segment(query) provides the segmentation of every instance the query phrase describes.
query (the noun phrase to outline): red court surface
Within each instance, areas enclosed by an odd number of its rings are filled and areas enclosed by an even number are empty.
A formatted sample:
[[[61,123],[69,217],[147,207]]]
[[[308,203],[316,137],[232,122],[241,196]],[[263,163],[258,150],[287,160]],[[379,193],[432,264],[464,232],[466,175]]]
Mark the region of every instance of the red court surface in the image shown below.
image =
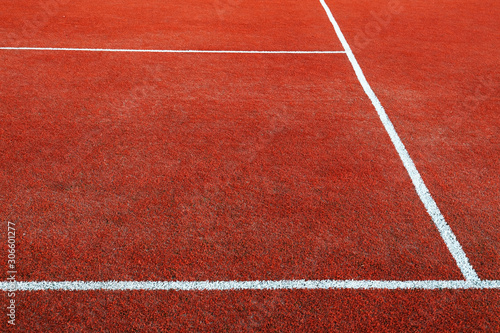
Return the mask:
[[[116,292],[24,292],[18,299],[25,304],[20,310],[20,329],[28,327],[34,332],[58,331],[73,332],[77,331],[170,332],[186,331],[243,332],[265,331],[274,332],[441,332],[498,332],[498,305],[500,294],[498,290],[415,290],[411,291],[405,290],[289,290],[263,291],[240,291],[190,292],[138,291]]]
[[[7,204],[15,208],[8,217],[22,230],[31,230],[19,242],[24,267],[21,277],[28,280],[191,280],[376,279],[394,280],[459,279],[461,274],[412,187],[411,181],[385,132],[342,55],[263,55],[131,55],[67,54],[44,52],[4,56],[4,69],[23,67],[21,85],[16,83],[14,71],[1,74],[5,79],[1,87],[6,105],[4,137],[9,144],[4,164]],[[134,103],[123,112],[116,103],[129,103]],[[147,96],[129,96],[144,92],[133,89],[142,86]]]
[[[362,33],[375,20],[370,12],[379,14],[388,10],[388,2],[380,1],[346,1],[328,1],[352,47],[356,46],[355,40],[360,42],[356,55],[368,79],[404,140],[423,178],[481,278],[500,279],[500,188],[498,178],[500,171],[500,70],[498,65],[500,57],[500,7],[496,1],[463,1],[449,0],[437,3],[416,1],[400,3],[401,11],[384,20],[391,22],[376,35],[366,40],[367,35]],[[351,10],[351,5],[364,10]]]
[[[0,34],[3,46],[73,47],[102,48],[169,49],[260,50],[342,50],[341,44],[331,30],[331,25],[322,8],[314,0],[300,1],[282,1],[278,0],[266,1],[221,0],[205,1],[192,0],[182,1],[162,1],[158,0],[138,1],[129,0],[109,1],[92,0],[88,1],[61,0],[59,5],[43,6],[44,2],[34,1],[15,2],[2,0],[0,3],[4,9],[0,14]]]
[[[438,331],[500,331],[500,283],[498,166],[498,42],[497,3],[449,0],[442,3],[386,1],[200,1],[72,1],[15,3],[0,1],[0,194],[0,220],[15,222],[16,296],[11,295],[8,268],[1,272],[1,305],[16,301],[16,325],[9,324],[6,310],[1,330],[38,332],[235,331]],[[423,179],[422,183],[407,162],[406,151],[390,141],[391,130],[374,99],[377,95]],[[196,50],[231,51],[335,51],[340,53],[277,54],[261,53],[223,54],[201,53]],[[327,4],[348,41],[335,32]],[[1,231],[7,267],[7,225]],[[168,50],[164,53],[140,53],[123,50]],[[55,48],[91,48],[85,51]],[[366,84],[354,57],[366,75]]]

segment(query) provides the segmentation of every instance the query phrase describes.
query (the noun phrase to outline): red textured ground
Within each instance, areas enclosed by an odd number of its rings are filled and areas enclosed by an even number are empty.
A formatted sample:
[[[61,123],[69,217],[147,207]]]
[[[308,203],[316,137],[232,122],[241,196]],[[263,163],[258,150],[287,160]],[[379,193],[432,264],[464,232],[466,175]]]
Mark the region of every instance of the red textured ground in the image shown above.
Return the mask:
[[[364,94],[345,55],[269,55],[131,54],[0,51],[1,219],[15,221],[18,228],[19,280],[145,280],[382,279],[386,280],[461,279],[461,275],[419,199],[370,102]],[[382,101],[429,188],[481,278],[499,279],[498,175],[498,28],[496,3],[451,0],[437,4],[417,0],[403,6],[382,29],[372,31],[368,43],[358,36],[376,21],[370,11],[380,12],[399,1],[339,1],[328,2],[374,89]],[[178,292],[18,292],[18,330],[23,331],[287,331],[500,331],[498,290],[370,291],[300,291]],[[41,15],[38,1],[19,4],[1,2],[1,44],[19,46],[182,49],[338,50],[342,49],[318,1],[229,2],[121,1],[103,3],[76,1],[54,7],[45,22],[26,33],[26,21]]]
[[[500,57],[500,7],[497,1],[446,0],[438,2],[413,1],[401,3],[401,13],[392,15],[391,23],[367,44],[361,36],[358,41],[367,46],[357,48],[357,55],[370,83],[386,108],[423,178],[481,278],[500,279],[500,197],[498,175],[500,171],[500,69],[498,65]],[[380,13],[388,8],[388,1],[356,1],[356,6],[350,0],[329,1],[348,40],[354,41],[367,27],[374,19],[370,12]],[[352,10],[353,5],[363,10]]]
[[[227,0],[200,1],[196,0],[172,1],[152,0],[144,1],[122,0],[108,1],[92,0],[88,1],[62,0],[66,5],[41,6],[45,2],[36,0],[16,2],[2,0],[0,18],[0,39],[4,45],[51,47],[67,47],[157,49],[274,50],[341,50],[341,45],[336,36],[331,34],[331,25],[321,6],[317,6],[314,0],[300,1],[261,0],[257,1]]]
[[[3,169],[6,203],[12,206],[8,219],[16,222],[18,230],[29,231],[19,240],[23,266],[21,278],[29,280],[147,280],[364,279],[460,279],[460,273],[413,189],[412,184],[381,125],[342,55],[152,55],[107,55],[43,52],[39,53],[3,54],[3,91],[5,138]],[[22,67],[22,80],[16,80],[17,70]]]
[[[454,332],[497,332],[499,327],[498,306],[500,299],[500,291],[467,290],[403,291],[380,290],[376,291],[354,291],[350,290],[310,291],[295,290],[266,292],[258,291],[220,292],[44,292],[22,293],[18,298],[23,304],[19,312],[19,330],[34,332],[61,331],[68,332],[91,331],[104,332],[108,331],[133,332],[183,332],[187,331],[242,332],[264,331],[273,332]]]

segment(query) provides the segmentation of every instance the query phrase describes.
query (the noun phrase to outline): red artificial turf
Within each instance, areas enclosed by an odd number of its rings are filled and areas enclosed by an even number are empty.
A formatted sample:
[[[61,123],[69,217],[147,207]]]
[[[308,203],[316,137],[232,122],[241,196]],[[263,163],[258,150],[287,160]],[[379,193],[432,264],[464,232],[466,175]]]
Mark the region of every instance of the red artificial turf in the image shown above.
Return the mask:
[[[0,51],[0,84],[0,219],[16,221],[19,280],[80,280],[361,279],[461,279],[459,272],[418,197],[371,104],[360,87],[345,55],[158,55]],[[370,81],[438,204],[481,278],[499,279],[498,175],[498,4],[494,1],[355,1],[327,1]],[[17,330],[33,332],[63,331],[437,331],[499,331],[499,290],[366,290],[270,291],[145,292],[141,291],[17,292]],[[60,1],[56,9],[38,1],[0,2],[0,42],[2,46],[186,49],[341,50],[340,44],[318,1],[105,1]],[[388,23],[380,13],[391,8],[393,13]],[[0,295],[0,304],[7,304],[6,294]]]
[[[481,278],[500,279],[500,197],[499,193],[500,155],[500,70],[498,64],[500,57],[500,8],[497,1],[446,0],[437,2],[423,1],[355,1],[337,0],[328,2],[347,38],[355,49],[356,55],[370,83],[386,109],[435,200]],[[387,15],[391,4],[399,10],[397,14]],[[374,27],[378,22],[375,17],[383,18],[380,31]]]
[[[436,290],[432,291],[386,290],[361,291],[351,290],[304,290],[252,291],[168,292],[157,291],[95,292],[21,292],[17,297],[20,304],[18,330],[33,332],[108,332],[254,332],[258,331],[273,332],[498,332],[500,328],[498,313],[500,309],[500,292],[496,290]],[[2,295],[1,302],[6,303]]]
[[[42,1],[34,0],[19,2],[0,0],[0,46],[74,47],[105,48],[166,49],[258,50],[342,50],[341,44],[330,29],[331,25],[323,10],[315,0],[298,1],[262,0],[257,1],[227,0],[200,1],[196,0],[173,1],[153,0],[144,1],[128,0],[103,1],[97,0],[78,1],[74,0],[56,0],[61,4],[46,5],[57,1]]]
[[[6,218],[16,222],[20,234],[19,249],[23,268],[20,277],[26,280],[151,280],[358,279],[458,279],[462,277],[413,188],[411,181],[343,55],[273,55],[132,55],[42,52],[38,53],[2,53],[2,78],[4,139],[2,168]]]

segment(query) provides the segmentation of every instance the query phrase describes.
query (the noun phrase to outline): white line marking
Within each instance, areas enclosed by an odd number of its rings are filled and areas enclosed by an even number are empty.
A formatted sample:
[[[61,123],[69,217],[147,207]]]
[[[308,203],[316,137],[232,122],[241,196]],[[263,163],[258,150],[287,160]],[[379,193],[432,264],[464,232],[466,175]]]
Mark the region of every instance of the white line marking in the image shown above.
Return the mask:
[[[324,0],[319,0],[323,7],[334,28],[336,33],[344,48],[359,81],[375,108],[401,159],[405,167],[411,178],[417,192],[427,211],[434,222],[448,248],[455,260],[466,280],[478,281],[479,277],[470,263],[466,255],[456,237],[444,218],[421,177],[404,145],[398,135],[393,125],[380,102],[367,81],[354,55],[341,30]]]
[[[500,289],[500,280],[475,280],[441,281],[437,280],[417,281],[388,281],[366,280],[283,280],[279,281],[63,281],[59,282],[47,281],[21,282],[0,282],[0,289],[4,291],[42,291],[46,290],[65,291],[108,290],[166,290],[189,291],[230,290],[272,290],[295,289],[385,289],[393,290],[402,289],[428,290],[451,289]]]
[[[14,50],[37,51],[68,51],[91,52],[121,52],[144,53],[194,53],[229,54],[344,54],[346,51],[265,51],[243,50],[158,50],[136,49],[116,49],[72,48],[61,48],[39,47],[0,47],[0,50]]]
[[[383,107],[368,83],[354,55],[341,30],[324,0],[320,0],[323,7],[334,28],[337,35],[343,46],[345,51],[270,51],[194,50],[156,50],[120,49],[64,48],[29,47],[0,47],[0,50],[64,51],[97,52],[171,53],[255,54],[341,54],[345,53],[348,57],[360,83],[374,106],[400,157],[412,180],[418,194],[465,278],[466,281],[361,281],[346,280],[344,281],[324,280],[242,281],[191,282],[187,281],[173,282],[156,282],[118,281],[96,282],[73,281],[55,282],[44,281],[32,282],[0,282],[0,290],[24,290],[28,291],[41,290],[234,290],[257,289],[500,289],[500,280],[481,281],[474,270],[456,237],[442,215],[390,120]]]

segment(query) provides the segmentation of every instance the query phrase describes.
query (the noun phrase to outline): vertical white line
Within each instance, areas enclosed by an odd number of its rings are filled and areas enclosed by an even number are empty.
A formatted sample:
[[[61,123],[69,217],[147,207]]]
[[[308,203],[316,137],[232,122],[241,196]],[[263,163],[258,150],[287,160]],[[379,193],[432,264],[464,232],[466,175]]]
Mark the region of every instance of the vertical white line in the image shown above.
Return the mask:
[[[466,255],[456,237],[444,218],[421,177],[404,145],[398,135],[393,125],[380,102],[367,81],[354,55],[341,30],[324,0],[319,0],[332,24],[361,85],[375,108],[408,173],[415,187],[416,191],[440,233],[443,239],[466,280],[478,281],[479,277],[470,263]]]

